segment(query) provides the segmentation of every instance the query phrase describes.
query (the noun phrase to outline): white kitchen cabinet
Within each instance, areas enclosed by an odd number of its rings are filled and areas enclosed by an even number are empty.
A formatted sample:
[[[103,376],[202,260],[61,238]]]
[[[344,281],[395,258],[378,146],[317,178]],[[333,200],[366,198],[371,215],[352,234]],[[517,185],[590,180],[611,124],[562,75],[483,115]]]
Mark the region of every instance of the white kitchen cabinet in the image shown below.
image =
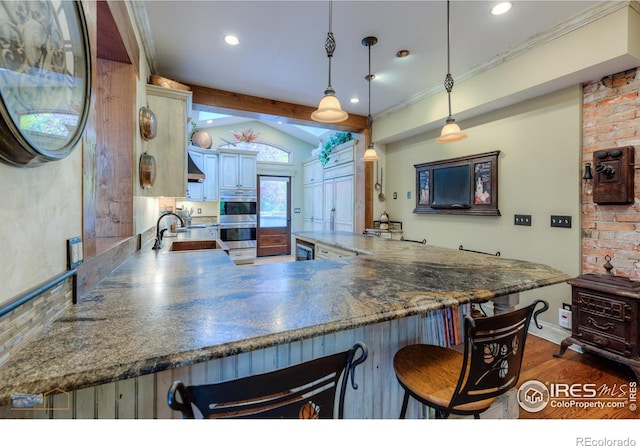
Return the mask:
[[[303,164],[303,180],[305,184],[320,182],[323,180],[323,166],[317,158],[313,158],[315,159],[307,161]]]
[[[325,231],[342,231],[353,232],[354,228],[354,175],[348,175],[329,179],[325,179],[323,183],[324,195],[324,213],[323,218]]]
[[[257,187],[257,152],[243,150],[219,149],[219,192],[220,196],[228,195],[237,196],[249,193],[255,195]]]
[[[191,112],[191,103],[192,93],[188,91],[178,90],[146,84],[147,105],[154,113],[157,123],[157,134],[153,139],[143,142],[142,148],[155,158],[156,170],[155,182],[153,186],[142,191],[143,196],[186,197],[187,189],[187,170],[186,149],[188,145],[187,124],[187,112]]]
[[[324,195],[323,188],[323,167],[318,158],[308,161],[303,164],[304,198],[303,209],[304,231],[320,231],[324,230],[323,215],[323,199]]]
[[[322,259],[337,258],[357,256],[357,252],[347,250],[327,245],[320,243],[315,243],[315,259]]]
[[[198,168],[205,174],[205,179],[201,182],[187,182],[187,199],[190,201],[218,201],[218,155],[213,153],[205,153],[193,150],[188,150],[189,155]]]
[[[354,209],[355,203],[355,170],[354,155],[355,145],[351,143],[342,146],[331,155],[330,161],[325,167],[323,173],[323,222],[325,231],[342,231],[353,232],[355,226],[354,221],[355,213]]]
[[[203,201],[218,201],[219,198],[218,193],[218,177],[219,173],[218,162],[218,154],[209,154],[205,153],[203,162],[205,177],[203,185]]]
[[[323,181],[304,185],[304,205],[303,209],[304,229],[306,231],[321,231],[324,229],[323,218],[323,198],[324,196]]]

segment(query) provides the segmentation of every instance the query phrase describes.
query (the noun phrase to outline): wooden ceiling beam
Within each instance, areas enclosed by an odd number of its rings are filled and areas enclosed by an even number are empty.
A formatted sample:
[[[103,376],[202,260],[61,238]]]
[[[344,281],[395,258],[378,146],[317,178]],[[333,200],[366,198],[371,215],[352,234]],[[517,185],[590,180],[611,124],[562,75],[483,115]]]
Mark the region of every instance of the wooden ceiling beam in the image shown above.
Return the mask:
[[[336,130],[360,133],[367,129],[367,118],[363,116],[350,114],[347,120],[337,124],[319,123],[311,120],[310,116],[315,109],[311,107],[227,91],[202,86],[186,84],[190,87],[193,93],[192,101],[195,107],[196,104],[214,108],[219,111],[228,110],[232,114],[268,120],[280,120],[288,123],[326,128]]]

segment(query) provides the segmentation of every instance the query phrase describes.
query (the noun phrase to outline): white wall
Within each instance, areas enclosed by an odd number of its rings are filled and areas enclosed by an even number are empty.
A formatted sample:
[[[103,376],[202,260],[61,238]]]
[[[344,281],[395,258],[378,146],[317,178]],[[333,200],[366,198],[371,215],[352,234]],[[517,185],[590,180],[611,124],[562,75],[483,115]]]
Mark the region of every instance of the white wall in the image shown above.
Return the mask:
[[[0,188],[3,192],[4,199],[0,201],[0,228],[3,258],[0,264],[0,304],[27,290],[60,274],[67,270],[66,247],[66,239],[82,235],[82,150],[79,146],[73,153],[63,160],[52,162],[33,168],[19,168],[0,164]]]
[[[580,185],[581,167],[582,90],[579,85],[503,109],[460,124],[470,137],[461,142],[442,145],[436,144],[437,132],[427,133],[386,146],[384,166],[386,201],[384,205],[392,220],[402,220],[405,238],[421,240],[425,238],[429,244],[456,249],[461,245],[468,249],[492,253],[500,252],[501,256],[547,264],[572,276],[579,275],[581,260],[580,246],[581,230]],[[500,149],[498,189],[500,217],[454,215],[414,214],[415,200],[415,164],[487,152]],[[547,299],[552,307],[542,318],[557,324],[557,308],[564,302],[570,302],[570,287],[566,283],[521,294],[521,302],[527,302],[536,296]],[[572,216],[572,229],[550,228],[551,214]],[[513,225],[514,214],[531,214],[532,227]],[[392,199],[395,191],[398,195],[398,199]],[[407,199],[407,192],[411,192],[411,199]]]

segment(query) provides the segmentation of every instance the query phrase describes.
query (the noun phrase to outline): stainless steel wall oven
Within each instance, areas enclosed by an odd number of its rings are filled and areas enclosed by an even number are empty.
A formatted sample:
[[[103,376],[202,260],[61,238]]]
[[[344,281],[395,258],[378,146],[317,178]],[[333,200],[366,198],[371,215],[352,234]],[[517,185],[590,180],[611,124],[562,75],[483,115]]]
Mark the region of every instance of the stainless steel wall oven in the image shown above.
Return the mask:
[[[255,251],[257,247],[257,194],[243,196],[221,196],[220,201],[219,232],[219,238],[227,244],[229,248],[233,250],[238,249],[244,250],[243,259],[248,256],[255,258]]]

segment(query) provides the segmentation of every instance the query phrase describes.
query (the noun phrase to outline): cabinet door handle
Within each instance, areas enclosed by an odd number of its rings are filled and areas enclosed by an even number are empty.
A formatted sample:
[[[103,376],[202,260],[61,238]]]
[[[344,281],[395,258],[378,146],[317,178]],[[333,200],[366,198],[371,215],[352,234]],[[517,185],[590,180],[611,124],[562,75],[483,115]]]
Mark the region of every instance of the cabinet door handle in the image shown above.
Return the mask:
[[[615,327],[613,323],[608,323],[605,325],[599,325],[593,318],[589,317],[588,319],[589,323],[595,327],[596,328],[603,331],[607,331]]]

